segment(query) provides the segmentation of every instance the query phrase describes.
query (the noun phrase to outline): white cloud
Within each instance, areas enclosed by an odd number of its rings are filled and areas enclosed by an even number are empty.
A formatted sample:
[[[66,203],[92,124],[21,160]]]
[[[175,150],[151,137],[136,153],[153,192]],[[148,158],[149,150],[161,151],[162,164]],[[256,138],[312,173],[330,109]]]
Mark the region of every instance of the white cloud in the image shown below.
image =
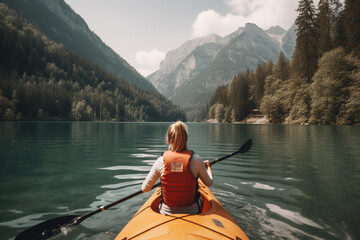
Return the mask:
[[[271,2],[268,0],[225,0],[225,2],[231,9],[232,13],[239,15],[246,16],[247,16],[255,11],[267,2]]]
[[[157,50],[158,49],[154,49],[150,51],[137,51],[135,59],[138,64],[137,70],[145,77],[149,75],[159,69],[160,62],[165,58],[166,52],[162,52]]]
[[[297,14],[296,10],[298,6],[298,1],[290,0],[224,0],[230,9],[230,12],[223,16],[213,10],[202,11],[197,17],[193,25],[193,37],[201,37],[213,33],[223,36],[235,31],[240,27],[242,27],[249,22],[254,23],[265,30],[273,26],[278,25],[287,30],[295,21]]]
[[[200,13],[197,17],[193,26],[193,37],[200,37],[208,35],[212,33],[215,33],[221,36],[224,36],[234,31],[245,24],[247,20],[243,16],[228,14],[226,16],[222,16],[218,13],[213,10],[208,10]]]

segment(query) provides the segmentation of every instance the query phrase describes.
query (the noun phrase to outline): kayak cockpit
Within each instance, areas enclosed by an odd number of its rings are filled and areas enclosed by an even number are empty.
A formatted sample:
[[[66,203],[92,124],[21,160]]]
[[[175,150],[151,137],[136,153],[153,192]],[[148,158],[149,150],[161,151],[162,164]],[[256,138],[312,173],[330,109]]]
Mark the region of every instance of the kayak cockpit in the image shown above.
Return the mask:
[[[202,206],[201,214],[205,213],[210,210],[213,206],[211,202],[211,201],[206,194],[206,193],[201,191],[201,184],[199,187],[199,191],[201,196]],[[157,191],[156,194],[157,196],[153,201],[150,206],[153,211],[160,214],[159,211],[159,206],[161,199],[161,190],[160,188],[155,191]]]

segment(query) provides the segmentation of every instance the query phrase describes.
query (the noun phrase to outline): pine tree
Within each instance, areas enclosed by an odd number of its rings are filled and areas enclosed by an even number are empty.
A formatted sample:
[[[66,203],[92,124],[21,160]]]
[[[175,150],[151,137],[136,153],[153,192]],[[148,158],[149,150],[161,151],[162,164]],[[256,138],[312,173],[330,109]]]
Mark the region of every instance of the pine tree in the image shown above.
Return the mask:
[[[316,23],[317,31],[319,35],[318,40],[318,50],[320,55],[321,55],[328,51],[332,48],[331,36],[332,22],[332,10],[330,4],[330,0],[320,0],[318,6],[318,10],[319,12],[316,19]]]
[[[317,43],[318,35],[316,31],[315,14],[313,0],[300,0],[298,10],[299,14],[295,22],[297,26],[297,33],[296,46],[292,57],[290,69],[289,93],[287,94],[288,98],[285,102],[291,102],[291,110],[289,116],[289,121],[292,123],[302,123],[307,122],[310,116],[311,105],[311,98],[309,88],[312,81],[312,78],[317,69],[318,54]]]
[[[344,11],[340,11],[335,20],[333,29],[332,38],[334,48],[341,47],[346,47],[346,43],[347,41],[345,32],[344,21],[345,17],[344,16]]]
[[[286,80],[289,79],[289,71],[290,65],[289,61],[282,52],[281,52],[275,65],[274,69],[274,73],[275,77],[282,80]]]
[[[307,83],[311,83],[311,79],[315,72],[317,68],[318,54],[316,40],[318,39],[318,35],[316,31],[315,14],[313,0],[302,0],[299,2],[299,6],[297,10],[299,14],[295,22],[297,26],[297,34],[296,45],[295,50],[298,64],[297,67],[297,74],[302,78],[306,79]]]
[[[209,101],[209,105],[211,106],[217,103],[220,103],[227,107],[228,103],[228,87],[226,86],[219,86],[215,91],[215,92],[212,96]]]
[[[268,119],[273,123],[280,123],[284,122],[284,121],[290,110],[289,111],[288,103],[290,100],[288,96],[289,89],[288,84],[290,64],[289,61],[282,52],[281,52],[276,63],[272,74],[268,74],[266,78],[265,85],[265,89],[260,108],[261,112],[267,115]]]
[[[250,104],[249,97],[250,99],[249,86],[249,82],[248,80],[245,76],[241,75],[237,76],[239,77],[234,78],[230,86],[229,92],[230,106],[232,109],[232,121],[234,122],[243,120],[249,113],[250,109]]]
[[[345,33],[347,41],[346,49],[348,52],[352,52],[358,57],[360,57],[360,5],[359,0],[346,0],[345,3],[344,15],[344,19]]]
[[[255,72],[255,80],[253,94],[255,102],[258,107],[260,107],[262,97],[263,97],[264,92],[264,88],[266,76],[266,64],[261,64],[259,61]]]

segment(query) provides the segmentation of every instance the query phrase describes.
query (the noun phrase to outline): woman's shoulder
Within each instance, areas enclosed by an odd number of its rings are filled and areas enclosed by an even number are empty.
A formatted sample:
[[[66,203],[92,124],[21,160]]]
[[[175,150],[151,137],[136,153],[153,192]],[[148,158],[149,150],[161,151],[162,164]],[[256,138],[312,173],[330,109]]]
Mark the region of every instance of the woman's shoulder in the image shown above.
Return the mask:
[[[153,167],[157,169],[161,169],[161,167],[162,167],[164,163],[163,162],[163,157],[161,156],[157,158],[153,164]]]
[[[197,154],[193,154],[191,160],[191,162],[198,164],[201,163],[202,164],[203,163],[203,159],[198,155]]]
[[[163,161],[163,156],[158,157],[155,161],[155,163],[163,163],[164,159]]]

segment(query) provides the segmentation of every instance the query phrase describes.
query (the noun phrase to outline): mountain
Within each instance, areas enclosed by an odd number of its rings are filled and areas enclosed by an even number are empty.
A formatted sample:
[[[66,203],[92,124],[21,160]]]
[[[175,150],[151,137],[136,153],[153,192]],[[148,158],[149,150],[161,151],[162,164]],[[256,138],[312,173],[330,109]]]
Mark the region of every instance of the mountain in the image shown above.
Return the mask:
[[[176,91],[175,90],[179,87],[186,84],[193,77],[211,62],[212,56],[217,52],[219,47],[218,44],[221,39],[222,38],[214,34],[206,37],[188,41],[179,48],[166,54],[166,58],[161,62],[159,71],[152,74],[147,78],[155,85],[157,89],[168,97],[173,95]],[[165,82],[164,79],[168,79]]]
[[[200,109],[204,107],[213,91],[219,86],[229,83],[234,76],[248,69],[255,69],[259,61],[266,62],[269,60],[276,61],[281,51],[283,51],[286,57],[290,58],[294,49],[296,36],[295,27],[293,26],[287,31],[278,26],[269,29],[265,31],[252,23],[247,23],[245,26],[223,38],[213,34],[203,38],[198,38],[187,42],[175,50],[168,52],[164,60],[160,63],[160,70],[147,77],[159,91],[167,97],[184,108],[187,112],[189,119],[196,119]]]
[[[39,29],[13,10],[8,8],[4,3],[0,3],[0,120],[66,120],[147,121],[164,121],[187,120],[182,110],[159,93],[142,89],[105,70],[98,65],[93,63],[61,44],[56,43],[43,34]]]
[[[286,32],[284,29],[277,25],[275,26],[270,27],[267,31],[266,29],[266,33],[276,35],[280,35],[280,36]]]
[[[141,88],[155,92],[157,91],[152,84],[109,47],[93,32],[89,28],[85,21],[77,14],[62,0],[0,0],[0,2],[4,2],[8,7],[13,9],[39,28],[43,33],[55,42],[64,44],[67,47],[76,52],[88,60],[98,65],[112,73],[124,79],[130,83],[135,84]]]
[[[295,48],[296,42],[296,26],[294,23],[284,35],[281,42],[281,46],[280,46],[283,52],[288,59],[291,59],[292,54]]]

